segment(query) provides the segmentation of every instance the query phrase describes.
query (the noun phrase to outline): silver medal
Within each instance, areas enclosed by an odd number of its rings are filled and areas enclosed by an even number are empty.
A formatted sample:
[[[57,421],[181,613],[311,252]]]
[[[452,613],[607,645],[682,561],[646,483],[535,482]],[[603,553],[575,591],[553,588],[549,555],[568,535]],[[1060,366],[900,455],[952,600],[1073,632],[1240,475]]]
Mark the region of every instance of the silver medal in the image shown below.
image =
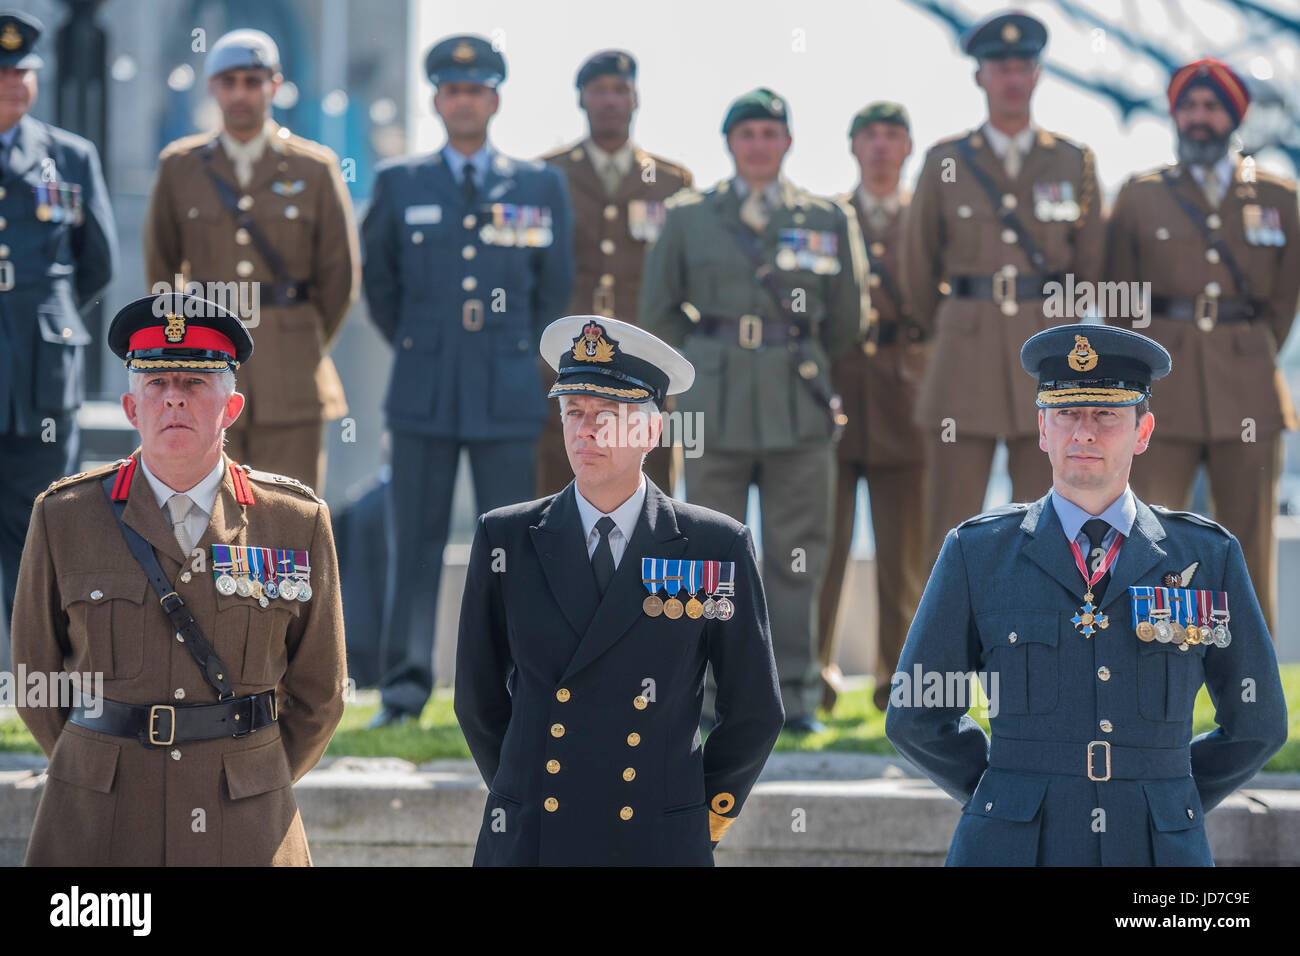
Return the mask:
[[[264,587],[265,593],[268,598],[275,599],[279,597],[280,591],[278,584],[275,580],[269,580],[265,582]]]
[[[733,604],[726,596],[717,600],[717,619],[724,621],[730,620],[736,611]]]
[[[312,595],[312,591],[308,580],[300,580],[298,584],[297,600],[301,602],[305,602],[309,601]]]
[[[280,597],[286,600],[291,601],[296,599],[298,592],[298,587],[296,582],[291,579],[287,579],[278,588]]]
[[[222,573],[216,578],[216,588],[219,594],[227,597],[235,594],[237,587],[235,579],[230,574]]]
[[[252,582],[246,577],[239,577],[236,582],[236,590],[239,596],[244,597],[249,597],[252,593]]]
[[[258,597],[258,603],[262,608],[266,608],[269,604],[269,599],[264,592],[262,595]]]
[[[1157,641],[1161,643],[1170,643],[1173,637],[1173,628],[1168,620],[1158,620],[1155,625],[1155,636]]]
[[[703,617],[710,620],[716,619],[718,615],[716,601],[711,597],[704,602],[703,611]]]

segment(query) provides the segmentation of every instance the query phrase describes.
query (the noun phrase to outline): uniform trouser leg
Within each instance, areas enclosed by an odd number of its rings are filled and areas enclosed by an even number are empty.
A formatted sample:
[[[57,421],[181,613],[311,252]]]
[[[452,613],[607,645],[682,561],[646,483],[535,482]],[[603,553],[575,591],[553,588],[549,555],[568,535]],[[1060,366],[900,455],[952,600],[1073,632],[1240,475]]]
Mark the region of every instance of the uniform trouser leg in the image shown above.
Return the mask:
[[[1040,449],[1038,435],[1007,438],[1008,470],[1012,486],[1012,502],[1032,502],[1043,496],[1054,485],[1050,460],[1046,452]]]
[[[918,607],[927,579],[927,558],[923,496],[924,467],[919,465],[867,468],[867,478],[876,548],[878,627],[875,669],[877,707],[887,695],[908,630]]]
[[[826,575],[819,601],[818,652],[824,703],[831,704],[837,692],[835,666],[839,612],[854,528],[858,482],[864,471],[863,463],[857,461],[837,460],[835,468],[835,488],[831,538]],[[879,533],[877,529],[877,546],[879,554]],[[872,497],[873,506],[875,499],[873,490]]]
[[[319,496],[323,491],[326,458],[322,440],[324,423],[319,421],[287,425],[243,425],[238,421],[226,434],[226,451],[233,460],[260,470],[281,474],[295,478],[311,487]]]
[[[1274,518],[1278,510],[1278,484],[1282,463],[1282,444],[1279,435],[1253,442],[1234,440],[1210,443],[1207,449],[1207,466],[1214,517],[1238,538],[1256,595],[1270,632],[1276,641],[1277,562]]]
[[[456,439],[431,438],[408,432],[392,432],[392,476],[389,488],[389,557],[384,619],[380,642],[381,698],[385,707],[413,715],[421,712],[433,688],[433,656],[440,582],[460,445]]]
[[[467,442],[475,491],[475,504],[479,514],[507,505],[532,499],[536,483],[534,469],[537,456],[537,441],[532,439]]]
[[[994,437],[960,437],[950,442],[942,441],[938,432],[930,435],[925,483],[925,508],[929,524],[927,555],[927,568],[932,567],[948,531],[961,522],[981,512],[996,442]]]
[[[58,416],[45,436],[55,440],[45,442],[41,433],[22,437],[11,433],[0,435],[0,575],[3,579],[3,596],[6,633],[11,622],[21,557],[35,498],[58,478],[75,473],[80,459],[80,432],[73,416]],[[0,671],[10,668],[10,651],[7,641],[0,644]]]

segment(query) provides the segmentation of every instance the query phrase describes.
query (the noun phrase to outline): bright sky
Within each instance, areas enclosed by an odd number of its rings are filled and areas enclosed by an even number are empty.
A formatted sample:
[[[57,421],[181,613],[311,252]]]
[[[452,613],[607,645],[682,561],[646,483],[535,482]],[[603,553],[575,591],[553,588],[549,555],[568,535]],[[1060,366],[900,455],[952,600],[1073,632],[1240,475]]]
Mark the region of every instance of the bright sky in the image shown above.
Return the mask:
[[[909,181],[917,175],[926,146],[980,122],[984,101],[972,79],[973,62],[958,51],[947,25],[900,0],[792,3],[787,0],[746,0],[742,3],[666,0],[640,5],[580,0],[416,0],[412,7],[409,141],[417,152],[436,148],[444,137],[431,107],[431,89],[423,73],[424,54],[437,38],[469,31],[494,39],[507,57],[508,71],[491,136],[498,149],[517,156],[534,156],[582,137],[585,128],[573,83],[578,66],[592,51],[613,47],[628,49],[637,59],[640,104],[633,136],[643,147],[689,166],[700,183],[709,184],[732,172],[719,127],[727,105],[736,95],[758,86],[768,86],[785,98],[790,108],[794,143],[784,170],[793,181],[817,193],[844,192],[854,184],[857,170],[847,150],[847,128],[854,112],[875,98],[904,102],[912,117],[915,150],[903,174]],[[1034,119],[1042,125],[1093,147],[1104,191],[1110,197],[1128,175],[1171,160],[1173,139],[1168,122],[1144,113],[1122,127],[1114,107],[1044,73],[1033,100]],[[1054,4],[1030,1],[1021,7],[1042,18],[1051,31],[1046,57],[1087,76],[1123,74],[1153,93],[1164,90],[1164,72],[1128,57],[1090,26],[1062,20]],[[1142,32],[1174,47],[1189,60],[1204,54],[1198,36],[1210,35],[1231,47],[1241,38],[1237,19],[1209,0],[1184,0],[1178,5],[1142,0]],[[1123,0],[1082,0],[1087,8],[1108,17],[1133,6]],[[976,17],[1010,5],[986,0],[963,0],[961,8]],[[1260,166],[1291,172],[1264,156]]]

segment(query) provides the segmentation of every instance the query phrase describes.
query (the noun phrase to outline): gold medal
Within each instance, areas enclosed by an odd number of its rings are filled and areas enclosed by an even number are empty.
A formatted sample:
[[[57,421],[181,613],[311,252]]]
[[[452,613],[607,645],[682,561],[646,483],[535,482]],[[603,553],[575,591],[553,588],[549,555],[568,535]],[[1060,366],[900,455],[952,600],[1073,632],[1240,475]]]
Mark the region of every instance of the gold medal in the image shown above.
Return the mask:
[[[671,597],[663,604],[663,611],[664,615],[671,619],[677,619],[682,616],[684,609],[682,602],[675,597]]]
[[[1155,638],[1155,626],[1149,621],[1144,620],[1138,623],[1136,630],[1137,635],[1140,640],[1144,642],[1152,642]]]
[[[643,610],[645,614],[651,617],[657,617],[664,613],[664,602],[656,595],[649,595],[643,601]]]
[[[702,616],[704,608],[702,603],[693,595],[685,606],[685,612],[688,617],[692,619],[698,619]]]
[[[1203,639],[1201,630],[1195,625],[1190,625],[1186,626],[1187,644],[1192,645],[1197,645],[1201,643]]]

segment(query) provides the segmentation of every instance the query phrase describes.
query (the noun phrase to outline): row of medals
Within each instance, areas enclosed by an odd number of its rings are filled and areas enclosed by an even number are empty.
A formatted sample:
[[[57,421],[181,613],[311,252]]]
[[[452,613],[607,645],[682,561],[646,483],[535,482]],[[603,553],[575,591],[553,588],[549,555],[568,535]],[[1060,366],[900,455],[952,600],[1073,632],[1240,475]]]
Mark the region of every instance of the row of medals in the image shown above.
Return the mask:
[[[1213,625],[1177,624],[1166,618],[1159,618],[1154,622],[1145,619],[1137,624],[1136,631],[1138,638],[1144,642],[1174,643],[1180,650],[1186,651],[1188,647],[1205,643],[1222,648],[1229,646],[1232,638],[1225,619]]]
[[[305,577],[294,577],[279,581],[272,579],[265,582],[254,580],[245,575],[237,577],[223,571],[216,579],[216,587],[219,593],[227,597],[237,594],[241,597],[256,597],[261,607],[267,607],[271,599],[295,600],[305,602],[310,600],[312,592],[309,582]]]
[[[711,620],[716,619],[724,621],[731,619],[735,612],[734,604],[726,595],[716,599],[710,595],[703,603],[693,594],[685,604],[674,596],[665,601],[657,595],[649,595],[643,601],[643,612],[650,617],[664,616],[676,620],[684,614],[689,618],[694,619],[704,618]]]

